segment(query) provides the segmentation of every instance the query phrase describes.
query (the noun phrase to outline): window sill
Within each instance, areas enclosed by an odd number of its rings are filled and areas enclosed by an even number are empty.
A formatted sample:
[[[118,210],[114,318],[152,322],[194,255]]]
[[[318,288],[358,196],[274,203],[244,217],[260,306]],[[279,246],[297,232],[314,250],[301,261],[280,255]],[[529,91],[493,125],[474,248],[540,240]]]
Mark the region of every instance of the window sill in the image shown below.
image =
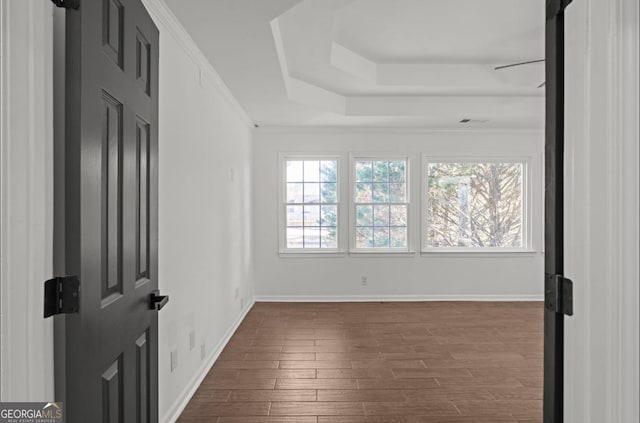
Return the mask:
[[[383,251],[350,251],[348,256],[355,257],[384,257],[382,258],[389,257],[395,257],[393,258],[402,257],[411,257],[415,256],[416,252],[414,251],[405,251],[407,250],[399,251],[392,251],[387,250]]]
[[[325,251],[325,252],[314,250],[316,251],[283,251],[279,252],[279,257],[282,258],[338,258],[347,256],[345,251]]]
[[[501,258],[532,257],[542,253],[538,251],[525,249],[509,250],[490,250],[486,251],[478,250],[472,250],[472,251],[460,249],[440,249],[442,250],[431,249],[420,252],[422,257],[461,257],[478,258],[497,257]]]

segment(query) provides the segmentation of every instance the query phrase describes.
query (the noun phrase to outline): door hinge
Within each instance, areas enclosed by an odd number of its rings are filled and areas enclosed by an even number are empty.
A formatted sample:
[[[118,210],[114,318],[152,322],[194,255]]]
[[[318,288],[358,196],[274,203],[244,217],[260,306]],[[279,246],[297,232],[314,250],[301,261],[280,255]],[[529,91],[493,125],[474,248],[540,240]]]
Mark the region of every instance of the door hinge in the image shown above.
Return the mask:
[[[58,7],[68,9],[77,9],[79,8],[80,0],[52,0],[53,3]]]
[[[45,281],[44,292],[44,316],[45,318],[58,314],[62,314],[77,313],[79,309],[79,298],[80,284],[77,276],[65,276],[63,277],[58,277]]]
[[[550,311],[570,316],[573,315],[573,284],[571,280],[561,275],[555,275],[545,274],[545,308]]]

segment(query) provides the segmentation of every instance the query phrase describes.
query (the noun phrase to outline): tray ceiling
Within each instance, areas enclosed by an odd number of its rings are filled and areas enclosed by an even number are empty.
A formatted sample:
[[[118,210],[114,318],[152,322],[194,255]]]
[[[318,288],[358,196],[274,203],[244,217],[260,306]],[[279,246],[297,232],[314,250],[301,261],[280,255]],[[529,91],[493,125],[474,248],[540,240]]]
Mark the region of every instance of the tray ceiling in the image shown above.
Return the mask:
[[[496,66],[544,58],[544,1],[534,0],[165,0],[253,120],[260,126],[291,125],[334,126],[339,125],[455,128],[468,127],[541,129],[544,121],[544,88],[537,88],[544,79],[544,62],[496,70]],[[460,124],[461,119],[471,119],[470,123]]]

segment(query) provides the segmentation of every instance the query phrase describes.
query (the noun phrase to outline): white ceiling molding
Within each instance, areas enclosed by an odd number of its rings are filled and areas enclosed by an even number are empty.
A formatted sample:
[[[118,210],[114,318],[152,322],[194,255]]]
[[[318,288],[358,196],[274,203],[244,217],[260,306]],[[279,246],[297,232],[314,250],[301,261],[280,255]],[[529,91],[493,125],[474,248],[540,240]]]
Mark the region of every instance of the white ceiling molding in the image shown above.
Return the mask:
[[[181,23],[167,5],[164,0],[141,0],[157,26],[161,26],[175,39],[195,64],[201,71],[201,75],[211,82],[249,127],[254,125],[253,121],[236,98],[228,86],[217,72]]]
[[[499,117],[503,119],[514,117],[523,118],[540,116],[544,110],[544,91],[536,89],[544,75],[544,66],[525,69],[526,77],[514,78],[523,69],[509,68],[499,72],[494,69],[496,65],[480,63],[377,63],[333,40],[336,31],[332,24],[336,13],[346,5],[353,4],[353,0],[337,0],[330,2],[314,2],[306,0],[270,22],[281,70],[288,96],[290,100],[347,116],[416,117],[449,118],[453,121],[468,117],[490,120]],[[337,88],[330,88],[331,82],[312,81],[304,69],[314,68],[306,65],[307,61],[322,62],[329,60],[325,64],[343,73],[356,78],[372,87],[365,95],[343,93]],[[380,92],[376,89],[383,86],[394,86],[434,88],[433,92],[418,92],[423,95],[394,95]],[[292,64],[299,67],[297,77],[292,76]],[[309,51],[315,51],[315,55],[307,57]],[[328,57],[324,57],[324,52],[328,52]]]
[[[337,94],[321,88],[291,76],[289,72],[289,68],[280,29],[280,24],[278,19],[274,19],[271,24],[274,41],[287,94],[289,99],[304,104],[340,114],[345,114],[345,98]]]
[[[347,48],[336,42],[332,42],[331,49],[330,63],[334,67],[357,77],[371,83],[375,84],[379,83],[378,74],[378,64]]]
[[[495,66],[539,59],[544,56],[544,5],[537,0],[485,0],[478,2],[463,0],[273,0],[266,2],[254,0],[163,0],[174,7],[174,12],[187,28],[254,121],[261,126],[288,126],[292,125],[457,128],[461,118],[490,121],[481,126],[487,129],[516,128],[541,130],[544,126],[543,89],[536,88],[544,81],[544,63],[495,70]]]
[[[494,70],[494,65],[470,64],[433,64],[414,63],[410,64],[381,64],[377,66],[378,85],[395,85],[426,86],[458,88],[481,88],[501,91],[509,88],[504,86],[512,84],[501,73]],[[534,83],[529,81],[523,82],[522,86],[535,88],[540,79],[538,77]]]
[[[491,120],[493,116],[510,117],[520,117],[537,116],[544,111],[544,98],[538,97],[500,97],[478,96],[474,97],[440,96],[422,97],[400,96],[353,96],[347,98],[346,110],[347,116],[420,116],[449,117],[458,121],[463,118],[472,117],[476,119],[484,119]]]
[[[320,126],[308,125],[302,126],[261,126],[255,131],[259,132],[295,134],[316,134],[320,133],[333,134],[391,134],[408,134],[467,133],[477,133],[478,127],[474,125],[458,125],[458,127],[415,127],[405,126],[401,127],[381,126],[334,126],[324,125]],[[544,129],[528,129],[520,127],[508,128],[497,128],[491,127],[483,130],[484,133],[504,134],[532,134],[544,136]]]
[[[446,87],[450,89],[465,88],[479,88],[503,91],[510,91],[510,85],[526,90],[528,95],[542,95],[536,92],[537,85],[544,80],[544,63],[536,64],[527,68],[508,68],[498,71],[494,68],[503,64],[447,63],[377,63],[334,41],[331,45],[331,65],[341,70],[368,82],[378,85],[428,87]]]

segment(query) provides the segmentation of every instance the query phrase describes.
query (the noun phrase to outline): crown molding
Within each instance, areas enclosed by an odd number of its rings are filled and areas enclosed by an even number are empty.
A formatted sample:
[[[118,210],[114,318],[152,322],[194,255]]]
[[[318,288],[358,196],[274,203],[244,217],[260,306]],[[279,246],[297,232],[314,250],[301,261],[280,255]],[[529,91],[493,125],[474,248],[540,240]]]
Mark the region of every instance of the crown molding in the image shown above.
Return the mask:
[[[485,128],[481,127],[461,128],[437,128],[397,126],[338,126],[294,125],[265,125],[258,128],[255,132],[276,133],[300,133],[304,134],[313,133],[330,133],[334,134],[349,133],[394,133],[413,134],[436,133],[494,133],[498,134],[511,133],[521,134],[524,133],[540,135],[544,135],[544,128]]]
[[[200,70],[202,76],[212,83],[214,87],[223,95],[223,97],[245,122],[249,126],[254,127],[253,121],[235,97],[232,92],[185,29],[167,5],[164,0],[142,0],[149,13],[156,24],[160,24],[178,43]]]

